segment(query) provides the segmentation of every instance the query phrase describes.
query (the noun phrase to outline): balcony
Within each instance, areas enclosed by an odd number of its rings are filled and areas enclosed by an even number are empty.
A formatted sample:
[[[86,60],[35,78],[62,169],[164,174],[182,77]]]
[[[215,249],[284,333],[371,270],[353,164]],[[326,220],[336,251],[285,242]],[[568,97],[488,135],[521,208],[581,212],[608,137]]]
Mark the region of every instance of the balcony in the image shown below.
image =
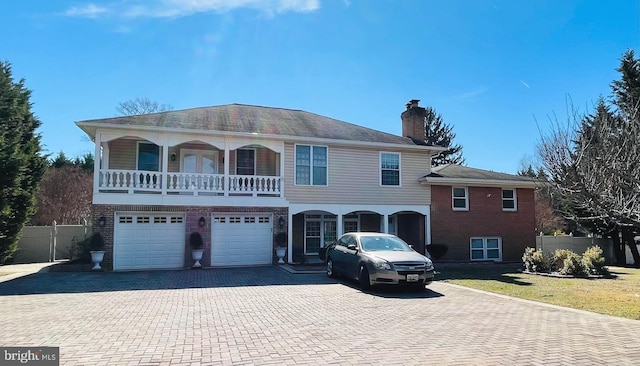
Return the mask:
[[[98,174],[97,193],[182,195],[195,196],[237,196],[260,197],[282,197],[282,177],[278,176],[207,174],[171,172],[156,172],[136,170],[106,169],[99,169]]]

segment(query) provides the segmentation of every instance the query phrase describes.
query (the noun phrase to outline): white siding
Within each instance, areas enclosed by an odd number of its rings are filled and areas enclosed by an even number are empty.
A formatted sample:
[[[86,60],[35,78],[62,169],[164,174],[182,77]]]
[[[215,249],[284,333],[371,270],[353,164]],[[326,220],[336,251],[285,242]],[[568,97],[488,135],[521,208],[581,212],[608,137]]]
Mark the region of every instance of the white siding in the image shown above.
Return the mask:
[[[292,203],[315,203],[320,202],[330,204],[358,203],[365,204],[400,204],[423,205],[430,204],[430,190],[428,186],[422,186],[417,179],[429,173],[429,155],[425,152],[407,151],[384,149],[384,151],[401,153],[401,187],[380,187],[379,149],[360,149],[328,146],[328,186],[309,186],[295,185],[294,166],[295,153],[293,144],[285,144],[285,191],[286,199]]]

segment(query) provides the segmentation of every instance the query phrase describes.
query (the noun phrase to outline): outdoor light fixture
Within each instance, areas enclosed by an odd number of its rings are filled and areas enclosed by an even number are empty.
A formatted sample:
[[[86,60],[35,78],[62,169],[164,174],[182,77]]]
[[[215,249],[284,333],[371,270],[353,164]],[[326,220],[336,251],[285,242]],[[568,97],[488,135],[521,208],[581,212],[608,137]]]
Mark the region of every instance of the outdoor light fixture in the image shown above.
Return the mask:
[[[171,161],[175,161],[176,159],[176,153],[172,153],[170,157]]]
[[[281,228],[281,231],[284,227],[285,223],[285,219],[282,217],[280,217],[278,222],[280,230]]]
[[[206,221],[204,217],[201,217],[198,222],[198,223],[200,227],[204,227],[206,223]]]
[[[103,216],[101,216],[98,220],[98,226],[100,227],[104,227],[106,223],[106,218]]]

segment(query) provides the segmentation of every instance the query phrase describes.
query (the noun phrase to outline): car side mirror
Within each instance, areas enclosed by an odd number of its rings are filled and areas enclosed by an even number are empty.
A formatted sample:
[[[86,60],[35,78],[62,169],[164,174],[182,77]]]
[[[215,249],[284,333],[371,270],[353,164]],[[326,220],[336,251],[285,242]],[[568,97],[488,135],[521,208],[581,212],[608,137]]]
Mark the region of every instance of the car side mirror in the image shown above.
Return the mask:
[[[352,250],[356,250],[357,248],[355,244],[349,244],[347,247],[347,249]]]

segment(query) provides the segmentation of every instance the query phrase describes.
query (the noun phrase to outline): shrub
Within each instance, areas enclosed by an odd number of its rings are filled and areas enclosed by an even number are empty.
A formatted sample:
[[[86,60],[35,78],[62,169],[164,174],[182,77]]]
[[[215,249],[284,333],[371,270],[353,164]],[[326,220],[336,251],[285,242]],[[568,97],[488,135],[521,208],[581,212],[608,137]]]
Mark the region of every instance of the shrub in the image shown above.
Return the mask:
[[[587,274],[596,275],[604,275],[608,274],[608,269],[604,266],[605,260],[602,249],[598,246],[591,246],[585,251],[582,256],[582,264]]]
[[[582,257],[572,251],[563,249],[561,250],[556,250],[553,260],[553,269],[554,269],[561,274],[566,275],[572,275],[578,277],[582,277],[588,275],[582,262]]]
[[[432,244],[427,246],[426,247],[427,251],[431,254],[431,257],[435,260],[437,260],[444,256],[448,250],[448,246],[443,244]]]
[[[89,246],[91,251],[100,251],[104,250],[105,245],[104,240],[102,236],[99,232],[94,232],[90,237],[89,242]]]
[[[523,255],[522,259],[526,270],[530,272],[548,272],[550,269],[550,261],[548,257],[544,256],[543,252],[531,247],[527,247]]]
[[[193,232],[190,234],[189,241],[190,245],[192,249],[201,249],[203,246],[203,240],[201,234],[198,232]]]

